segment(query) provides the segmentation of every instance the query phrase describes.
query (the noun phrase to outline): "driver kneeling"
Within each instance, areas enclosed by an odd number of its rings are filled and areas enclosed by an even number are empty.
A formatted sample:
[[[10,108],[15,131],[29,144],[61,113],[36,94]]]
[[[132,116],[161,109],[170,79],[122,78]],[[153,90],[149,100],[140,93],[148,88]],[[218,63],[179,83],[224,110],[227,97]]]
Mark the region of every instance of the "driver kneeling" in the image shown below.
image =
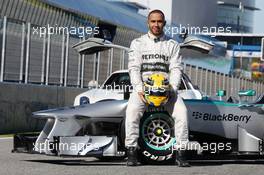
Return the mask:
[[[130,96],[126,112],[126,135],[125,144],[128,149],[128,157],[127,166],[133,166],[137,165],[137,152],[139,132],[139,126],[140,120],[146,108],[146,103],[152,101],[150,96],[145,99],[144,84],[152,74],[158,74],[164,77],[164,81],[168,79],[171,89],[168,101],[164,106],[174,120],[174,127],[176,143],[176,148],[179,150],[184,150],[181,145],[186,146],[188,142],[188,131],[187,110],[182,98],[178,96],[177,91],[181,81],[182,73],[182,68],[179,43],[169,38],[164,34],[163,29],[166,23],[164,13],[159,10],[153,10],[148,15],[148,24],[149,32],[142,36],[133,40],[131,44],[129,52],[128,67],[131,83],[133,87],[133,92]],[[189,165],[184,156],[185,151],[177,151],[176,163],[180,166],[189,166]],[[152,79],[151,81],[156,81]]]

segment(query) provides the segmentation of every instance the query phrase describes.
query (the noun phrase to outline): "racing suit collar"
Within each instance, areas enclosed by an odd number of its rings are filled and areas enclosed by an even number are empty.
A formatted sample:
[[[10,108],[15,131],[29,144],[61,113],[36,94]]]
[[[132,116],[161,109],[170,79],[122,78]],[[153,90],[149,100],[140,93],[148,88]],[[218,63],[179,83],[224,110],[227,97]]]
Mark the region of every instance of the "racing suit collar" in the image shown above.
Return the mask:
[[[166,40],[165,39],[165,36],[163,32],[159,37],[158,37],[154,35],[149,31],[148,32],[148,37],[155,42],[162,41]]]

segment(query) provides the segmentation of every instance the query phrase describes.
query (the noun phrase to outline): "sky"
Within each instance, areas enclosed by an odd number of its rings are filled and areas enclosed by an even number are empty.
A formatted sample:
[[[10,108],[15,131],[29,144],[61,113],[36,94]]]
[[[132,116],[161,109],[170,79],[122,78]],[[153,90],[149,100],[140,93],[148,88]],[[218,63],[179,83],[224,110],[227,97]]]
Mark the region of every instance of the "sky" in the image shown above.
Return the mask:
[[[255,0],[256,4],[256,7],[262,10],[256,11],[255,10],[254,15],[253,24],[254,24],[253,29],[253,33],[259,33],[264,34],[264,0]],[[137,1],[142,3],[143,4],[147,5],[148,0],[137,0]]]
[[[264,34],[264,18],[263,20],[264,16],[264,0],[256,0],[256,7],[262,9],[259,11],[255,11],[254,18],[254,33],[260,33]]]

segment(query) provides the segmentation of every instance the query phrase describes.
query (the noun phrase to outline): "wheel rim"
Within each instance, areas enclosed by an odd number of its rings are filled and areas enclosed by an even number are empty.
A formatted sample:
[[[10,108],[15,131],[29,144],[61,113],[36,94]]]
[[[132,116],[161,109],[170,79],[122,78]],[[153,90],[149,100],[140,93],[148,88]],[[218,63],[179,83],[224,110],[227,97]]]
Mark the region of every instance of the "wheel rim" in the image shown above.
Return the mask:
[[[169,116],[163,113],[154,113],[149,116],[143,123],[142,128],[142,137],[144,141],[147,145],[153,149],[158,150],[165,150],[172,147],[175,142],[175,140],[173,136],[174,129],[173,128],[173,119]]]

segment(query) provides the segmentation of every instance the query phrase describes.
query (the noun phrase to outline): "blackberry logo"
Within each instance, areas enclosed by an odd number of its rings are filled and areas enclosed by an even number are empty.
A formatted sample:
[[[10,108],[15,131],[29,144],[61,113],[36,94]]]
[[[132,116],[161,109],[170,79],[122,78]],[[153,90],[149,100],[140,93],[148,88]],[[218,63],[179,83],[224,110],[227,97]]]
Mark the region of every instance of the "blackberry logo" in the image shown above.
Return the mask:
[[[241,121],[246,123],[250,120],[251,116],[246,115],[242,115],[238,116],[240,115],[228,114],[217,114],[205,113],[197,112],[193,112],[192,115],[195,119],[200,119],[206,121]]]

